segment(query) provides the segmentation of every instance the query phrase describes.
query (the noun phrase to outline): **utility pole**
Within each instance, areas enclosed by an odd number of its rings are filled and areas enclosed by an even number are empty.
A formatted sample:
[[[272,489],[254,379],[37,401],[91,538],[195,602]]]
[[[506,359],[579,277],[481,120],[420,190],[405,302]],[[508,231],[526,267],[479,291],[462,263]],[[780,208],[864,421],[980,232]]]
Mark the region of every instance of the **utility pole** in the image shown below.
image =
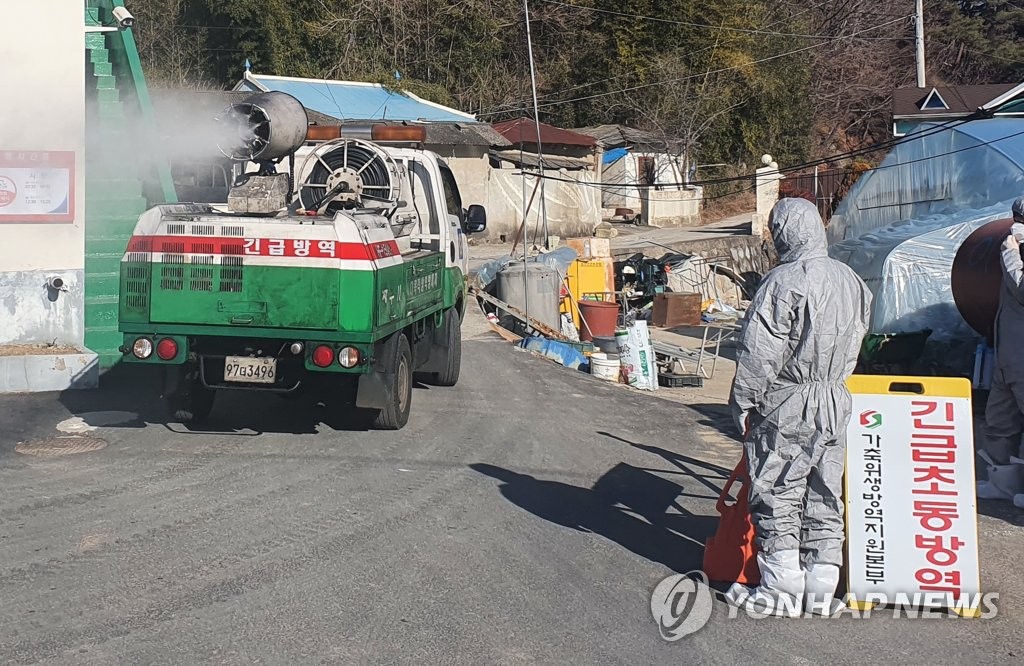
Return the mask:
[[[530,66],[531,84],[534,112],[534,117],[537,140],[537,157],[539,172],[541,201],[540,202],[541,227],[544,237],[543,248],[549,249],[549,242],[545,187],[545,165],[543,157],[539,111],[536,82],[536,73],[532,47],[532,38],[529,13],[528,0],[523,0],[529,62]],[[522,128],[519,135],[522,140]]]
[[[917,84],[918,88],[926,88],[925,60],[925,41],[923,0],[916,0],[916,46]]]

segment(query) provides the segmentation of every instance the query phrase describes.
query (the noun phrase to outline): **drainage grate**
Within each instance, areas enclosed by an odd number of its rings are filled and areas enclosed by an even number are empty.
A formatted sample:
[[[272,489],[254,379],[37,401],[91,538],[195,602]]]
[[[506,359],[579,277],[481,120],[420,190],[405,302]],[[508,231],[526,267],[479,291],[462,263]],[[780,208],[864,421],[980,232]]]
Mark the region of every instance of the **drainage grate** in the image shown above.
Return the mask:
[[[57,437],[16,444],[15,451],[21,454],[39,457],[57,457],[91,452],[101,450],[107,446],[107,442],[99,438],[85,437]]]

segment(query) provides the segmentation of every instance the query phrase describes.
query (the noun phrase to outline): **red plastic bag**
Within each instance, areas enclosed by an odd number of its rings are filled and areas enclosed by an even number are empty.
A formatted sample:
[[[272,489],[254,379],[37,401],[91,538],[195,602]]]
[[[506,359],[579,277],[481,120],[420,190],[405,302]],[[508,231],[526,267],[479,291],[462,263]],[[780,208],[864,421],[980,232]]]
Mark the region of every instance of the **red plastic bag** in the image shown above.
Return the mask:
[[[749,480],[747,472],[747,460],[745,454],[730,476],[718,500],[716,507],[720,515],[720,520],[715,536],[707,539],[702,568],[710,581],[731,583],[736,582],[754,587],[760,583],[760,573],[756,558],[758,548],[755,542],[756,533],[749,513]],[[741,483],[735,503],[728,504],[731,487],[737,479]]]

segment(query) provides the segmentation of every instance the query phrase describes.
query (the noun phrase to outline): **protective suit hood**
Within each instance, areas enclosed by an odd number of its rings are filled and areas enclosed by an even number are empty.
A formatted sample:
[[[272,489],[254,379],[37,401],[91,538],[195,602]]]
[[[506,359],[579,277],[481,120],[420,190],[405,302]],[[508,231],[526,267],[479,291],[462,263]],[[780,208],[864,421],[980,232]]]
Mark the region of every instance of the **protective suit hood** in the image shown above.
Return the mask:
[[[805,199],[799,198],[786,198],[779,201],[773,209],[769,217],[769,227],[781,263],[785,263],[814,258],[827,257],[827,240],[824,225],[815,205]]]

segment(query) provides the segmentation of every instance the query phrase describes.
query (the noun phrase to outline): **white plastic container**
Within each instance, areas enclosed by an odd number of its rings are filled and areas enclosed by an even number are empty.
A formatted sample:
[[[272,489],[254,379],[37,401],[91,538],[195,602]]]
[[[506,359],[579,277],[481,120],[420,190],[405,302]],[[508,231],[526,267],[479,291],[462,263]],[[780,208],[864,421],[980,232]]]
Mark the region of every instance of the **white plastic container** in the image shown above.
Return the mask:
[[[602,353],[593,353],[590,358],[590,366],[592,375],[603,380],[615,382],[619,382],[620,370],[620,360],[617,358],[609,359],[607,355]]]

